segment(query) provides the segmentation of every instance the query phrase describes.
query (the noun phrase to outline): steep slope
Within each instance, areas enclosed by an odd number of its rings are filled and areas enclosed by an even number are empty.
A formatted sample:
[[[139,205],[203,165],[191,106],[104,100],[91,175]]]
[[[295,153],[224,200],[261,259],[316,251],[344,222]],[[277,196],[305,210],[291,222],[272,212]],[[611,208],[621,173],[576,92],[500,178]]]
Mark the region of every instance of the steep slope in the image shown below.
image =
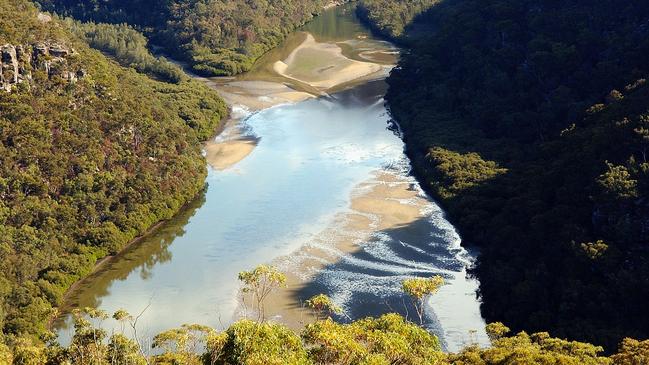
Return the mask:
[[[480,245],[483,251],[474,273],[480,278],[484,314],[489,321],[499,320],[519,330],[550,330],[552,334],[603,344],[611,351],[623,336],[648,337],[649,333],[645,304],[649,293],[647,209],[647,148],[649,92],[642,78],[649,73],[646,57],[649,53],[649,4],[642,1],[568,1],[460,0],[441,2],[417,17],[411,25],[402,17],[405,36],[400,39],[411,47],[389,79],[390,88],[387,98],[393,117],[400,123],[417,173],[431,192],[443,203],[467,243]],[[381,7],[366,17],[383,20]],[[362,0],[370,5],[378,0]]]
[[[0,2],[0,43],[2,47],[0,105],[0,322],[4,333],[41,333],[53,307],[59,303],[65,290],[76,280],[90,271],[99,258],[116,252],[160,220],[170,217],[203,188],[206,169],[199,142],[213,133],[226,111],[223,103],[216,94],[197,82],[161,83],[118,65],[73,36],[65,23],[38,12],[34,5],[25,0],[9,0]]]
[[[410,35],[405,28],[414,21],[415,17],[442,1],[441,0],[362,0],[357,3],[357,13],[366,24],[379,33],[398,41]]]

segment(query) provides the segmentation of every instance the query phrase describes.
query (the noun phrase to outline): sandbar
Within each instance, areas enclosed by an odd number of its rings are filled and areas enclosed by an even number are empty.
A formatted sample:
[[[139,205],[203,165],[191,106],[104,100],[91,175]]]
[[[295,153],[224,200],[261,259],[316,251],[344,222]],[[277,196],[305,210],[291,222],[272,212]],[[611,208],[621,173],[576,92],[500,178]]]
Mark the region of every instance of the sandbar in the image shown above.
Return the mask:
[[[275,62],[273,66],[274,71],[282,76],[311,86],[319,90],[326,91],[340,85],[375,74],[381,73],[385,68],[381,65],[370,62],[357,61],[344,56],[341,47],[332,43],[318,43],[311,34],[307,34],[306,39],[296,48],[290,54],[285,60]]]

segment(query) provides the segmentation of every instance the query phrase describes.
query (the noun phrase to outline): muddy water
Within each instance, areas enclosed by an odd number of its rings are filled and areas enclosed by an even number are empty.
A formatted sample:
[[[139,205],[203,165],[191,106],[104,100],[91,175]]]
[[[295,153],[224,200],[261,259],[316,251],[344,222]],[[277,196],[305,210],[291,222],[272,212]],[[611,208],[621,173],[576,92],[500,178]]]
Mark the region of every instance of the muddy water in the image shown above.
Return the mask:
[[[299,315],[299,303],[314,293],[327,292],[353,318],[393,311],[405,312],[407,307],[399,290],[400,282],[409,276],[444,275],[447,285],[427,303],[426,326],[439,335],[446,348],[453,351],[465,343],[486,341],[475,292],[478,284],[464,274],[474,257],[460,246],[461,239],[440,208],[422,192],[416,180],[409,175],[409,162],[403,152],[403,143],[388,127],[388,116],[382,100],[387,86],[383,80],[395,58],[395,47],[373,38],[354,17],[348,6],[331,10],[288,38],[284,45],[266,55],[251,72],[235,79],[206,80],[222,93],[233,109],[235,120],[212,144],[217,147],[207,157],[221,162],[210,169],[205,193],[153,234],[109,261],[72,291],[56,326],[63,342],[69,341],[71,330],[70,308],[92,306],[112,312],[122,308],[136,315],[146,308],[139,321],[139,333],[143,338],[185,323],[200,323],[222,328],[241,316],[237,273],[263,263],[275,263],[289,274],[291,289],[273,298],[270,310],[275,319],[297,328],[309,319]],[[341,73],[359,72],[358,77],[329,82],[321,81]],[[287,75],[277,73],[277,61],[286,63]],[[333,66],[343,70],[332,75],[326,74]],[[108,320],[102,325],[109,329],[117,325]],[[238,141],[245,141],[245,151],[238,150]]]

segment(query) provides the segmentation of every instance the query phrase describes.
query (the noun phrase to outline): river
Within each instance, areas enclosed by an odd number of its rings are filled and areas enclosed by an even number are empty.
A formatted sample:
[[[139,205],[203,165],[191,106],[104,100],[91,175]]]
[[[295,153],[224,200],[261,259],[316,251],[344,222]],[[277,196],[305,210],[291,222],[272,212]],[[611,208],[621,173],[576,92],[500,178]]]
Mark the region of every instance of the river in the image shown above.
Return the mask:
[[[466,277],[466,269],[474,257],[461,246],[459,234],[445,218],[442,210],[424,193],[409,172],[409,163],[401,139],[388,126],[389,117],[382,98],[386,90],[384,79],[398,56],[395,46],[376,39],[361,26],[348,5],[329,10],[291,36],[281,46],[265,55],[250,72],[237,78],[203,79],[221,93],[233,109],[233,118],[222,133],[206,145],[206,155],[210,164],[206,191],[170,221],[117,256],[106,261],[95,273],[78,283],[69,294],[56,326],[61,342],[68,343],[72,332],[70,309],[80,307],[96,307],[112,312],[122,308],[136,315],[145,309],[138,323],[138,334],[149,339],[156,333],[187,323],[198,323],[223,328],[247,313],[239,295],[238,272],[271,262],[287,273],[290,287],[270,298],[270,317],[297,329],[311,319],[299,304],[313,294],[324,292],[346,311],[343,320],[393,311],[406,312],[399,282],[408,277],[442,275],[447,284],[426,303],[426,327],[438,335],[445,349],[453,351],[468,343],[487,344],[476,296],[477,281]],[[109,329],[118,325],[108,320],[101,325]]]

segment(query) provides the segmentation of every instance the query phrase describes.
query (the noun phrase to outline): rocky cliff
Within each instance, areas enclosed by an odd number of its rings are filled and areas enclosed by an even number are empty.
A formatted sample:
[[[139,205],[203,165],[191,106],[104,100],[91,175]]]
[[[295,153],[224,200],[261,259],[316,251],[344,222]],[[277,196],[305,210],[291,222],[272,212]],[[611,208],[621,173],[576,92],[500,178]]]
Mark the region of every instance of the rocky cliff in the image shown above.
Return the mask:
[[[7,92],[11,92],[13,88],[22,83],[32,81],[33,72],[42,70],[49,79],[59,77],[68,82],[74,82],[79,78],[85,76],[85,72],[80,68],[74,67],[68,60],[75,55],[75,51],[63,44],[53,41],[47,41],[26,45],[21,45],[5,44],[0,47],[0,87]]]

